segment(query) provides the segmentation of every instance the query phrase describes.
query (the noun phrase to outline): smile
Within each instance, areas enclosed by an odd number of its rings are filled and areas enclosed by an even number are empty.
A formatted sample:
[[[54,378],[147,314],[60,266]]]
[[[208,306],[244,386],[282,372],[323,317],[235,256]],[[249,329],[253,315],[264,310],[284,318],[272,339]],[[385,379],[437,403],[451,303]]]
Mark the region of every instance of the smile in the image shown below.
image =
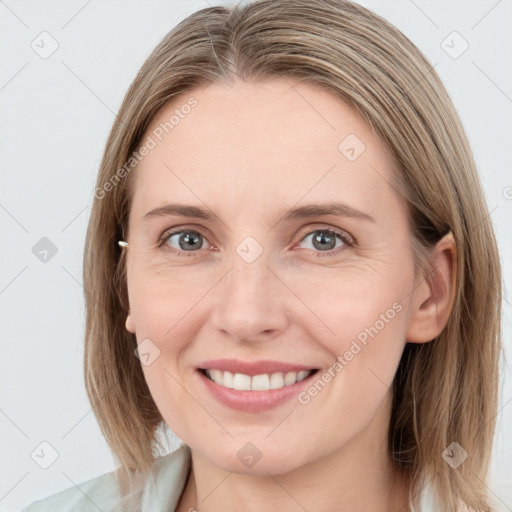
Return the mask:
[[[215,369],[203,369],[202,371],[207,377],[220,386],[237,390],[246,391],[266,391],[280,389],[287,386],[291,386],[303,380],[318,370],[308,370],[296,372],[277,372],[269,374],[267,373],[250,376],[242,373],[237,373],[233,374],[232,372]]]

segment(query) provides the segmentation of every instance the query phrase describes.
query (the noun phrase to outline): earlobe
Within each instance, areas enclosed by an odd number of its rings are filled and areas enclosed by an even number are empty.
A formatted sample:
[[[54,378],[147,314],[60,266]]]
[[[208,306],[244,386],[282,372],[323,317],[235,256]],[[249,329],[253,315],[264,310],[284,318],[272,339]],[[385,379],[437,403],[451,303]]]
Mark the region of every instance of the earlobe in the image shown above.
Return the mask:
[[[434,249],[434,267],[428,275],[423,276],[422,281],[415,289],[412,305],[413,309],[409,322],[406,337],[406,341],[414,343],[424,343],[430,341],[439,335],[446,325],[452,309],[455,297],[457,262],[456,244],[451,230],[436,245]]]
[[[130,309],[128,309],[128,313],[125,324],[125,327],[127,331],[133,334],[135,334],[135,324]]]

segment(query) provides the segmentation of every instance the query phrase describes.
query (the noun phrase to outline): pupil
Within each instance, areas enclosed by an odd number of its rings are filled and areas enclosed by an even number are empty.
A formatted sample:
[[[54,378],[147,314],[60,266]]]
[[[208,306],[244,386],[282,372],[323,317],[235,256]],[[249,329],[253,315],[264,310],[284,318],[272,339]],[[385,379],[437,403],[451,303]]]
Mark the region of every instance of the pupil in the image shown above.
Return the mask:
[[[319,235],[314,236],[313,241],[315,248],[324,248],[333,249],[335,246],[335,239],[329,232],[325,231],[319,231]],[[330,245],[327,248],[326,245]],[[327,242],[324,241],[327,240]],[[333,244],[334,241],[334,246]],[[317,245],[318,242],[318,247]]]
[[[192,233],[188,232],[183,234],[180,238],[180,247],[185,250],[190,250],[196,248],[201,248],[200,235],[195,235]]]

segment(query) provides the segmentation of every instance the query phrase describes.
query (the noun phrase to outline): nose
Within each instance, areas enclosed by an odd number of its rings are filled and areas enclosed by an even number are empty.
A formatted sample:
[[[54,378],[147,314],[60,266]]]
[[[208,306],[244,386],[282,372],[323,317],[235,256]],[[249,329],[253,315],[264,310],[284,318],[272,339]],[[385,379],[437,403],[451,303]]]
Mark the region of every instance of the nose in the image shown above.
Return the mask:
[[[249,263],[236,253],[231,260],[231,267],[214,292],[215,300],[211,318],[211,322],[216,330],[240,343],[255,343],[265,341],[270,341],[286,330],[289,320],[287,316],[287,301],[291,300],[290,293],[273,268],[269,268],[269,263],[265,250],[256,260]]]

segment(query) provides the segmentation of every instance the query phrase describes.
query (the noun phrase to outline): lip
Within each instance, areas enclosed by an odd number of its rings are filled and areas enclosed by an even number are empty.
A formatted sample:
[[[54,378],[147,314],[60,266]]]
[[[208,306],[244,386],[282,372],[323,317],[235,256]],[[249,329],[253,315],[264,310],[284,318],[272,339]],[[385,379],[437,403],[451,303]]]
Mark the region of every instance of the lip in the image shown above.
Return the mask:
[[[221,403],[235,410],[255,413],[269,410],[282,405],[298,395],[303,388],[309,385],[312,379],[318,372],[317,370],[301,381],[289,386],[285,386],[279,389],[263,391],[237,390],[219,385],[206,376],[202,369],[198,367],[196,374],[209,393]],[[265,361],[242,365],[238,362],[234,367],[233,360],[219,360],[215,365],[209,366],[214,360],[203,364],[207,368],[215,368],[220,370],[229,371],[236,367],[235,373],[245,373],[250,376],[265,373],[271,373],[279,371],[296,371],[309,370],[313,368],[304,366]],[[222,368],[217,365],[223,361]]]
[[[318,368],[285,362],[265,360],[259,361],[243,361],[235,359],[218,359],[204,362],[197,368],[202,369],[216,369],[233,373],[240,373],[251,376],[262,374],[269,374],[279,372],[298,372],[308,370],[318,369]]]

